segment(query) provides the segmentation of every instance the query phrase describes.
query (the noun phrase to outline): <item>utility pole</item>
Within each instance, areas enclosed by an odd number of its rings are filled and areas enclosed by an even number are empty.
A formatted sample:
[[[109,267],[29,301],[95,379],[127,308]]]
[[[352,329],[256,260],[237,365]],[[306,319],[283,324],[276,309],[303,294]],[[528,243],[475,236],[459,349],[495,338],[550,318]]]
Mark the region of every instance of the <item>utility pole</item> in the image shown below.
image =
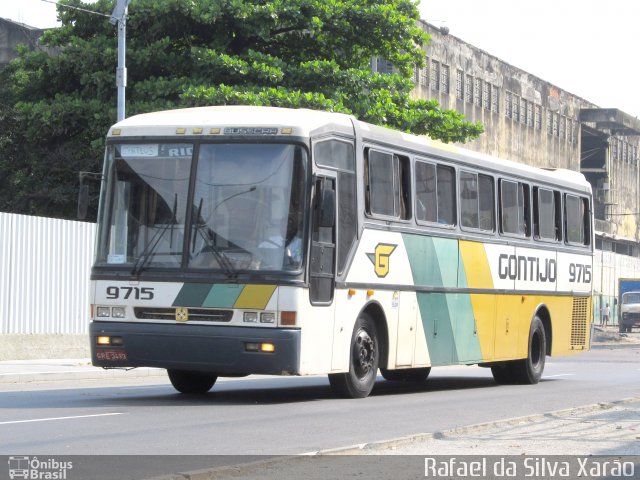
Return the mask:
[[[127,72],[125,64],[126,50],[126,21],[128,6],[132,0],[117,0],[116,5],[112,13],[110,20],[111,23],[118,26],[118,64],[116,72],[117,100],[117,121],[125,120],[125,92],[127,80]]]

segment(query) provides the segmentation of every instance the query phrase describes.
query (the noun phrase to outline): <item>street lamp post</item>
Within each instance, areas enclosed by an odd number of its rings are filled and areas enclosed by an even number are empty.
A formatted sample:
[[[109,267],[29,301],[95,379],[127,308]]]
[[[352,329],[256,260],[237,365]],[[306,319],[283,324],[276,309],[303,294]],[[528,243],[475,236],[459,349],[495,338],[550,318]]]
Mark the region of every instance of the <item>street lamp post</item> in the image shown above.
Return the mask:
[[[117,0],[116,5],[112,13],[110,20],[111,23],[118,26],[118,64],[116,72],[117,100],[117,122],[125,119],[125,92],[127,80],[127,72],[125,64],[126,44],[126,21],[128,6],[132,0]]]

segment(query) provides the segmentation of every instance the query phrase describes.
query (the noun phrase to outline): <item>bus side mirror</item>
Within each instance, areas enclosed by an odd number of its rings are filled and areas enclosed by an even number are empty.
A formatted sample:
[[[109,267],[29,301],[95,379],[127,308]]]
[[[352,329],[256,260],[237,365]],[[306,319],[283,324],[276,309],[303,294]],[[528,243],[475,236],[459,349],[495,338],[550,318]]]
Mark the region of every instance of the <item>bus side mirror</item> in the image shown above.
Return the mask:
[[[78,201],[77,214],[78,220],[85,220],[87,216],[89,196],[89,186],[81,183],[79,188]]]
[[[77,218],[80,220],[85,220],[87,216],[89,201],[89,186],[85,184],[85,180],[88,179],[96,181],[102,180],[102,174],[89,172],[79,172],[79,190],[78,195]]]
[[[335,220],[336,202],[335,191],[333,190],[323,189],[321,193],[321,197],[319,225],[321,227],[333,227]]]

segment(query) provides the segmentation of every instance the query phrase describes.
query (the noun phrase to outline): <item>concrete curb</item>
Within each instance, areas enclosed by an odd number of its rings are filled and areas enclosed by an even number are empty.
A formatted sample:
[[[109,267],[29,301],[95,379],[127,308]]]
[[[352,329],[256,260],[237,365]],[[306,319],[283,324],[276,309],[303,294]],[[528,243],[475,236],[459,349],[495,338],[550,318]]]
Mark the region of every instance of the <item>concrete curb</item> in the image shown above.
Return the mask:
[[[483,432],[497,428],[521,425],[525,423],[534,423],[546,420],[601,411],[630,403],[640,402],[640,396],[609,402],[604,402],[542,413],[473,425],[465,426],[438,432],[417,434],[393,439],[304,453],[296,456],[274,457],[268,459],[249,462],[236,465],[219,467],[151,478],[146,480],[207,480],[238,476],[243,474],[256,473],[267,468],[274,467],[292,462],[301,461],[310,456],[335,456],[362,455],[366,453],[374,452],[384,455],[385,451],[392,450],[398,447],[424,441],[441,439],[458,435]]]
[[[609,402],[601,402],[594,404],[519,417],[453,428],[449,430],[418,434],[386,440],[314,452],[310,452],[309,455],[343,455],[358,454],[363,450],[390,450],[396,447],[427,440],[434,440],[471,433],[481,433],[491,429],[539,422],[543,420],[582,414],[606,410],[629,403],[640,402],[640,396]]]

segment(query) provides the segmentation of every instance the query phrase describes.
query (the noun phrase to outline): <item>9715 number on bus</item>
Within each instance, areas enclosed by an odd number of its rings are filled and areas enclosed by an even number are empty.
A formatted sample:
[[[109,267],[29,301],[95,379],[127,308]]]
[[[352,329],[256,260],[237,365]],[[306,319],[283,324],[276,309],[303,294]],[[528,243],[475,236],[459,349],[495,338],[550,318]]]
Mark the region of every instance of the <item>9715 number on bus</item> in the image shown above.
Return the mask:
[[[150,287],[126,287],[108,286],[106,289],[106,297],[113,300],[122,298],[125,299],[133,298],[137,300],[152,300],[154,297],[154,289]]]
[[[590,283],[592,280],[592,266],[583,264],[571,263],[569,266],[569,282],[574,283]]]

